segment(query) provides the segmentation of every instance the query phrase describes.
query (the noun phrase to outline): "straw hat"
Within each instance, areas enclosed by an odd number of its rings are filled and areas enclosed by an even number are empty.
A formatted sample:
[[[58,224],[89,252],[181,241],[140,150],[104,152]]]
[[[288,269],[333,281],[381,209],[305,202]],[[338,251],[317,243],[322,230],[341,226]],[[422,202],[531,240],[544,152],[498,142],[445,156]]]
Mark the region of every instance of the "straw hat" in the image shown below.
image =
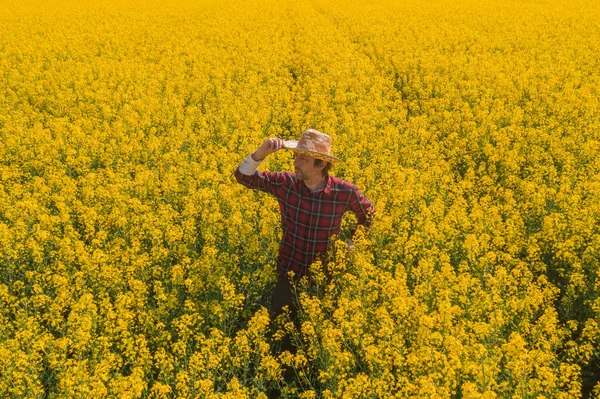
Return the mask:
[[[331,146],[332,140],[330,136],[313,129],[309,129],[304,131],[299,141],[295,140],[290,140],[284,141],[284,147],[298,153],[333,163],[340,161],[340,159],[332,155],[331,154]]]

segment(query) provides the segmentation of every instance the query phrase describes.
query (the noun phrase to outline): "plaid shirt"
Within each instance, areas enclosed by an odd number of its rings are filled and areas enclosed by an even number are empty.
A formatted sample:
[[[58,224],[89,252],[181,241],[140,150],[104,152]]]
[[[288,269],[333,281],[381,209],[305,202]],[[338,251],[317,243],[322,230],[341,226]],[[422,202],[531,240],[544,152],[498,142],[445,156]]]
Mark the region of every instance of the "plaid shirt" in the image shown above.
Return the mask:
[[[235,173],[236,180],[246,187],[263,191],[274,195],[278,200],[281,213],[282,240],[279,251],[278,272],[283,275],[291,270],[299,276],[308,274],[308,267],[315,261],[318,254],[327,252],[330,237],[339,233],[343,215],[348,209],[356,214],[359,224],[363,225],[368,229],[371,225],[375,210],[374,206],[359,190],[354,184],[329,175],[326,187],[322,190],[317,192],[311,192],[304,182],[297,179],[294,173],[288,172],[256,172],[250,176],[242,174],[238,168]]]

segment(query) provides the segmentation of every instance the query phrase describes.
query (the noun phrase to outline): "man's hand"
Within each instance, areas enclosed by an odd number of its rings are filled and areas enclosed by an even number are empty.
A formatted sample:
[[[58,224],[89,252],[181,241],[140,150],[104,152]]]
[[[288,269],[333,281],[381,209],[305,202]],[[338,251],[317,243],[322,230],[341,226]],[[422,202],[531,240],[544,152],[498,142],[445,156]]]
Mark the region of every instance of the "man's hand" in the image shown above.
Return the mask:
[[[270,138],[265,140],[261,146],[252,154],[252,158],[256,161],[260,161],[264,159],[268,155],[274,152],[283,148],[284,142],[282,139],[276,138]]]
[[[347,242],[346,249],[348,251],[353,251],[354,249],[354,244],[352,240],[350,240]]]

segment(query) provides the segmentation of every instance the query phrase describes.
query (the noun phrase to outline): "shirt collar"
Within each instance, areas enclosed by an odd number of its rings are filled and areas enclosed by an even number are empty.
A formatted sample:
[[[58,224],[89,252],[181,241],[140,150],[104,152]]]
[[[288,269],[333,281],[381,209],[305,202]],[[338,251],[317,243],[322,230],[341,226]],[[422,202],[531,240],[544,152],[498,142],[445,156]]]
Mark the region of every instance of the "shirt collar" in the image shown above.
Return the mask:
[[[327,180],[326,186],[321,190],[314,192],[308,188],[304,182],[303,181],[304,185],[309,192],[314,195],[322,191],[325,195],[329,195],[331,191],[332,179],[330,175],[328,175]]]
[[[329,195],[331,191],[332,179],[332,178],[329,174],[327,178],[327,183],[323,191],[324,191],[324,194]]]

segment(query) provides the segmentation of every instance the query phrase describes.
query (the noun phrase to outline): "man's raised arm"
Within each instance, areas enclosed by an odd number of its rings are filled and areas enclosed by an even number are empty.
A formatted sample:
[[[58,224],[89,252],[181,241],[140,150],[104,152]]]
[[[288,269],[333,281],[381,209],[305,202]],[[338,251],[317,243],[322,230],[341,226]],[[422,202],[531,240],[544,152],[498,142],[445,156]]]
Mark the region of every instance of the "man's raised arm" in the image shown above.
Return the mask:
[[[241,184],[249,188],[256,189],[277,195],[277,189],[282,183],[283,177],[280,173],[264,172],[256,172],[259,164],[270,154],[283,148],[283,140],[276,138],[269,138],[263,142],[261,146],[253,153],[247,156],[244,160],[238,167],[235,172],[235,179]]]
[[[249,176],[253,176],[258,166],[264,159],[268,155],[274,152],[283,148],[283,140],[276,138],[269,138],[263,142],[261,146],[253,153],[248,156],[242,163],[237,169],[244,175]]]

